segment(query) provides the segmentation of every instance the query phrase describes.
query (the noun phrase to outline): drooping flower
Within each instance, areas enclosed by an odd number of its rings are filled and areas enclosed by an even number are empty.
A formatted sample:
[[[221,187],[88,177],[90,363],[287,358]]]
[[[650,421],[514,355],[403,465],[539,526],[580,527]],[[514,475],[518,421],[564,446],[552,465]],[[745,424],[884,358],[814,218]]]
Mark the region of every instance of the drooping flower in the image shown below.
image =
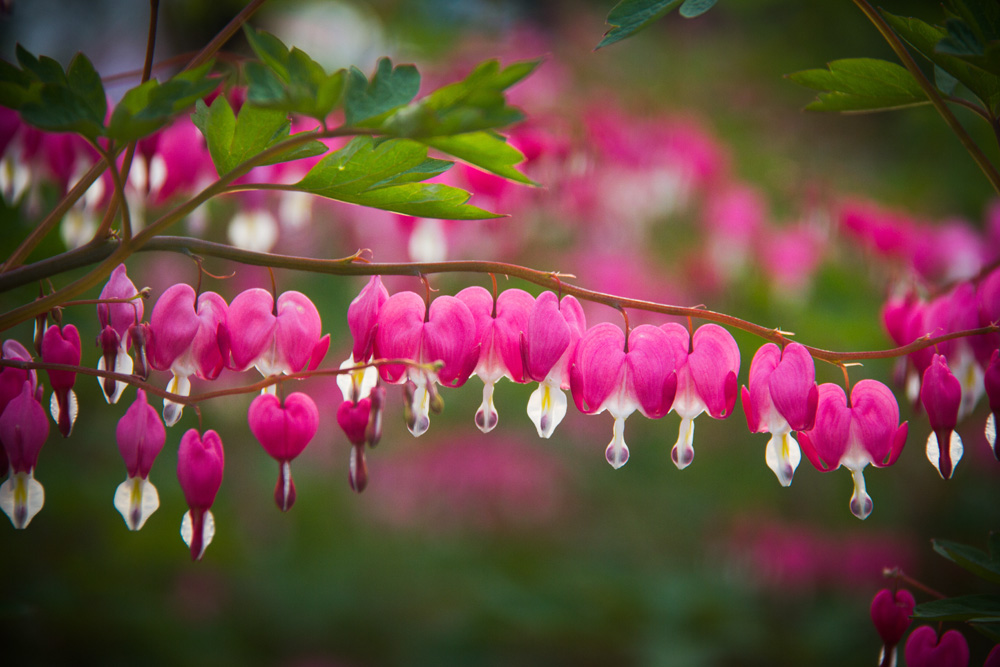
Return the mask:
[[[274,494],[275,501],[282,511],[288,511],[296,500],[296,491],[290,468],[290,462],[300,454],[316,434],[319,424],[319,412],[312,398],[301,392],[292,392],[282,401],[274,394],[261,394],[249,405],[248,420],[250,429],[267,453],[279,463],[279,475]]]
[[[96,369],[129,375],[133,372],[133,362],[127,350],[131,344],[129,333],[131,327],[138,326],[142,319],[144,311],[144,305],[134,285],[127,275],[125,265],[121,264],[115,268],[101,292],[100,299],[129,299],[125,303],[98,303],[97,308],[98,316],[102,330],[98,337],[98,344],[102,350],[102,354]],[[127,384],[106,378],[98,378],[107,401],[112,404],[118,401]]]
[[[136,399],[119,421],[116,430],[116,438],[119,450],[126,464],[127,478],[117,488],[114,498],[114,506],[121,514],[129,530],[136,531],[141,529],[147,519],[159,506],[158,491],[148,479],[151,467],[166,442],[166,432],[163,422],[155,409],[149,405],[145,391],[138,388]]]
[[[931,363],[924,372],[920,392],[921,402],[928,416],[932,430],[927,439],[926,448],[927,457],[936,468],[943,479],[950,479],[964,452],[962,440],[955,430],[962,398],[962,386],[952,373],[944,356],[936,353]]]
[[[771,432],[771,438],[767,445],[765,460],[783,486],[789,486],[801,458],[799,447],[791,432],[811,429],[814,423],[818,396],[813,359],[804,346],[791,342],[783,350],[773,343],[768,343],[759,349],[752,360],[749,375],[749,387],[742,387],[742,401],[750,431],[754,433]]]
[[[73,387],[75,383],[76,373],[69,371],[47,370],[53,391],[50,406],[50,411],[64,437],[69,437],[78,413],[78,402]],[[53,324],[45,332],[42,338],[41,355],[43,362],[78,366],[81,362],[82,348],[79,334],[75,326],[70,324],[63,327]]]
[[[233,299],[229,307],[228,320],[231,367],[240,372],[254,365],[263,376],[295,373],[307,368],[312,371],[319,365],[329,346],[330,335],[321,337],[322,322],[316,307],[308,297],[296,291],[283,292],[278,298],[276,305],[270,292],[259,288],[244,291]]]
[[[541,438],[549,438],[565,416],[567,409],[567,402],[564,391],[570,388],[570,377],[569,368],[579,341],[586,329],[586,319],[582,308],[574,296],[567,295],[560,301],[553,292],[543,292],[534,302],[527,324],[527,329],[521,345],[526,377],[540,383],[532,393],[526,410]]]
[[[414,292],[404,291],[393,295],[386,301],[380,312],[375,340],[375,356],[384,359],[409,359],[421,364],[441,363],[440,370],[418,369],[408,365],[388,364],[379,367],[379,373],[383,380],[394,384],[405,383],[408,402],[407,426],[414,436],[423,435],[429,426],[429,414],[435,398],[434,382],[450,387],[458,387],[466,382],[477,365],[479,350],[475,336],[476,330],[475,320],[468,307],[459,299],[449,296],[440,296],[426,306],[423,299]]]
[[[227,307],[223,298],[214,292],[205,292],[197,296],[190,285],[180,283],[167,288],[154,307],[149,326],[151,338],[149,359],[152,367],[159,370],[170,370],[173,375],[167,391],[184,396],[189,395],[191,387],[190,376],[212,380],[218,377],[224,365],[224,342],[227,338]],[[163,416],[167,426],[173,426],[181,417],[183,405],[164,398]]]
[[[41,484],[34,479],[34,471],[40,451],[49,434],[49,423],[44,410],[36,398],[34,388],[30,379],[22,383],[21,392],[7,403],[0,418],[0,436],[9,464],[8,478],[0,487],[0,507],[8,516],[16,529],[24,529],[44,505],[44,490]]]
[[[632,330],[627,340],[623,331],[611,323],[601,323],[588,330],[579,341],[570,370],[570,381],[575,405],[586,414],[597,414],[606,410],[614,417],[613,439],[605,450],[608,463],[617,469],[628,461],[629,451],[624,439],[624,420],[637,409],[646,417],[656,419],[666,415],[675,399],[678,380],[675,370],[675,355],[664,330],[648,325],[642,325]]]
[[[476,340],[480,349],[475,373],[484,383],[482,403],[475,416],[475,423],[482,433],[490,432],[498,422],[498,414],[493,402],[494,384],[504,376],[513,382],[523,382],[525,373],[521,352],[521,338],[525,332],[534,301],[531,295],[520,289],[505,290],[496,299],[483,287],[473,286],[462,290],[455,296],[468,306],[474,318],[476,326]]]
[[[10,366],[1,366],[0,371],[0,413],[2,413],[7,404],[21,393],[25,382],[29,382],[33,394],[40,394],[36,371],[17,368]],[[31,361],[31,354],[21,343],[13,339],[9,339],[4,342],[0,351],[2,358],[8,360]]]
[[[379,312],[390,296],[378,276],[372,276],[370,280],[348,307],[348,324],[354,343],[351,355],[340,365],[341,370],[353,369],[348,373],[343,373],[337,376],[337,383],[343,394],[345,401],[356,402],[368,395],[375,386],[378,378],[378,373],[375,367],[357,368],[372,359]]]
[[[820,385],[815,425],[811,430],[799,432],[802,450],[813,465],[822,472],[828,472],[842,466],[851,471],[854,483],[854,490],[850,503],[851,512],[860,519],[866,519],[872,509],[872,501],[865,488],[863,469],[869,464],[879,467],[886,467],[894,463],[904,447],[908,429],[907,422],[899,425],[899,409],[895,397],[885,385],[875,380],[862,380],[852,388],[850,405],[844,391],[839,385],[828,383]]]
[[[907,667],[968,667],[969,661],[969,650],[967,642],[963,635],[956,630],[950,630],[946,632],[938,639],[937,633],[932,626],[920,626],[911,633],[906,643],[904,654]]]
[[[192,560],[200,560],[206,547],[211,543],[215,533],[215,521],[210,510],[222,481],[224,465],[224,453],[220,436],[213,430],[205,431],[203,438],[196,429],[189,429],[182,438],[178,450],[178,479],[190,510],[184,514],[181,526],[181,537],[190,549]]]
[[[997,437],[997,424],[1000,413],[1000,349],[993,353],[991,361],[984,374],[984,387],[989,400],[990,414],[987,419],[985,430],[985,436],[993,451],[995,457],[1000,461],[1000,448]]]
[[[364,490],[368,481],[368,474],[364,450],[365,446],[373,447],[377,445],[381,437],[382,427],[382,415],[386,389],[380,385],[373,388],[368,395],[355,402],[350,400],[343,401],[337,410],[337,420],[352,446],[349,462],[349,473],[348,477],[351,488],[358,493]]]
[[[889,589],[882,589],[874,597],[869,611],[874,625],[883,643],[882,652],[879,659],[879,664],[885,664],[884,659],[887,653],[891,655],[889,664],[895,664],[895,657],[898,645],[911,623],[911,616],[915,607],[915,601],[911,593],[905,589],[901,589],[894,592]]]
[[[716,420],[726,418],[732,413],[738,391],[738,376],[740,364],[740,354],[738,346],[730,333],[722,327],[714,324],[700,326],[691,337],[687,329],[676,323],[669,323],[660,327],[668,336],[677,363],[677,390],[672,409],[682,418],[679,437],[671,452],[671,457],[678,469],[685,469],[693,460],[694,454],[693,445],[694,419],[705,411]]]

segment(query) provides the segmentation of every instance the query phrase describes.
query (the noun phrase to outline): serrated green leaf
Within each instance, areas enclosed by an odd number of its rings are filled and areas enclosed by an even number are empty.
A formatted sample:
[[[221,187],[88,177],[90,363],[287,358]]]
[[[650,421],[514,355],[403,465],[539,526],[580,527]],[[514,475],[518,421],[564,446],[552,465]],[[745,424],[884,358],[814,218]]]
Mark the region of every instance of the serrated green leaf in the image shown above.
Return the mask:
[[[107,99],[100,76],[88,58],[83,53],[77,53],[72,59],[66,72],[66,77],[69,89],[85,104],[92,118],[98,119],[98,123],[102,125],[107,112]]]
[[[952,0],[947,4],[949,17],[945,24],[946,35],[937,45],[936,50],[941,53],[955,56],[979,68],[996,75],[1000,75],[1000,4],[993,2],[983,2],[967,3],[962,0]]]
[[[913,617],[922,619],[942,621],[965,621],[974,620],[985,623],[991,623],[1000,621],[1000,595],[977,594],[930,601],[916,606]]]
[[[790,79],[803,86],[821,91],[817,100],[807,106],[807,110],[850,112],[867,112],[899,108],[929,103],[928,99],[910,73],[900,65],[883,60],[863,58],[832,61],[826,70],[820,69],[808,70],[788,75]]]
[[[481,131],[445,137],[433,137],[422,141],[428,145],[450,155],[490,172],[519,183],[537,185],[513,166],[524,160],[524,155],[508,143],[505,138],[491,131]]]
[[[290,124],[287,114],[282,111],[261,108],[247,102],[241,108],[237,117],[225,97],[220,95],[209,108],[200,100],[192,117],[193,122],[202,132],[206,139],[210,154],[220,176],[229,172],[241,164],[288,137]],[[329,149],[319,141],[311,141],[303,145],[295,147],[274,156],[260,164],[273,164],[318,155]]]
[[[982,101],[988,109],[994,111],[1000,108],[1000,77],[972,65],[957,57],[936,51],[936,46],[946,35],[944,28],[931,25],[918,19],[900,17],[882,10],[882,15],[895,32],[899,35],[925,58],[955,78]]]
[[[655,22],[685,2],[685,0],[622,0],[611,10],[605,22],[611,26],[595,49],[599,49],[631,36]]]
[[[370,82],[361,71],[354,67],[348,72],[345,96],[345,117],[347,124],[357,126],[368,120],[370,124],[376,124],[379,117],[407,104],[414,98],[419,90],[420,76],[415,67],[411,65],[402,65],[394,67],[388,58],[383,58],[378,61],[375,73]]]
[[[414,103],[395,112],[382,122],[379,129],[389,134],[402,137],[441,137],[492,129],[512,124],[523,119],[523,113],[518,109],[507,104],[505,90],[526,77],[541,63],[537,60],[514,63],[502,68],[498,61],[490,60],[479,64],[465,79],[442,87]]]
[[[427,157],[427,146],[406,140],[390,140],[377,143],[370,137],[357,137],[346,146],[322,159],[294,188],[333,199],[420,217],[451,219],[485,219],[499,216],[467,204],[470,195],[466,191],[446,185],[419,182],[443,173],[452,163]]]
[[[995,552],[989,554],[972,546],[944,540],[933,540],[932,545],[936,552],[979,577],[1000,584],[1000,553]]]
[[[322,121],[328,116],[340,100],[346,76],[344,69],[327,76],[324,68],[298,48],[289,49],[273,35],[244,26],[249,44],[262,62],[258,63],[252,62],[245,65],[248,84],[248,100],[259,106],[312,117]]]
[[[685,0],[678,13],[685,18],[694,18],[708,11],[716,4],[717,0]]]
[[[80,53],[72,59],[67,73],[55,60],[44,56],[37,58],[18,44],[15,51],[22,69],[4,61],[0,67],[0,103],[18,110],[25,122],[45,130],[55,132],[76,132],[92,140],[104,134],[104,120],[106,113],[105,93],[99,76],[88,59]]]
[[[154,79],[128,90],[116,106],[112,114],[107,135],[121,141],[134,140],[151,134],[167,123],[173,116],[190,107],[217,87],[221,80],[209,77],[212,64],[206,63],[198,68],[181,72],[162,84]]]

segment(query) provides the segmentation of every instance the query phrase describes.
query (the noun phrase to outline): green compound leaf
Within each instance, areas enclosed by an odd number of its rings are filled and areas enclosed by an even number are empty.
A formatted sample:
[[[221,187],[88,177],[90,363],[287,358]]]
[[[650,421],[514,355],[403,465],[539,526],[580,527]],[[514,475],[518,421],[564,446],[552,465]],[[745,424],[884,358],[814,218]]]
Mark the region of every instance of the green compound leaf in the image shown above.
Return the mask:
[[[388,140],[377,143],[370,137],[357,137],[346,146],[322,159],[294,188],[341,201],[421,217],[445,219],[481,219],[502,217],[467,204],[470,194],[463,190],[445,185],[419,182],[438,175],[451,168],[452,162],[428,158],[426,146],[407,140]]]
[[[1000,75],[1000,4],[993,2],[966,2],[962,0],[951,0],[945,4],[949,17],[945,23],[945,36],[936,44],[936,52],[957,57],[976,67],[995,75]]]
[[[828,69],[815,69],[789,74],[789,78],[801,85],[821,92],[816,100],[807,106],[806,110],[848,112],[870,112],[914,106],[929,103],[927,97],[909,72],[901,66],[884,60],[864,58],[836,60],[828,64]]]
[[[924,57],[963,85],[983,102],[989,110],[996,111],[1000,106],[1000,77],[977,67],[956,56],[940,52],[936,48],[941,40],[948,34],[943,27],[931,25],[918,19],[901,17],[882,11],[882,15],[893,30]],[[946,88],[951,81],[945,78],[945,87],[937,86],[947,94],[951,94]],[[934,78],[938,79],[936,70]]]
[[[611,11],[606,20],[607,24],[613,27],[606,32],[596,49],[604,47],[631,36],[650,25],[683,4],[688,4],[692,0],[622,0]],[[702,4],[697,1],[691,4]]]
[[[210,107],[199,101],[192,119],[205,136],[209,151],[219,175],[223,175],[289,136],[290,123],[286,113],[278,110],[261,108],[249,103],[244,103],[237,117],[224,96],[219,95]],[[311,141],[303,145],[278,154],[260,164],[270,164],[319,155],[329,149],[319,141]]]
[[[531,185],[537,185],[513,166],[524,160],[524,154],[509,144],[503,136],[491,131],[481,131],[445,137],[438,137],[422,140],[426,144],[443,152],[490,172],[516,182]]]
[[[939,554],[979,577],[1000,584],[1000,547],[997,543],[995,535],[991,535],[990,547],[991,551],[989,554],[972,546],[944,540],[933,540],[932,544],[935,551]]]
[[[208,76],[213,63],[206,63],[198,68],[182,72],[162,83],[154,79],[128,90],[113,111],[107,134],[111,138],[123,141],[138,139],[154,132],[166,124],[172,117],[188,108],[215,89],[221,80]]]
[[[245,34],[250,45],[262,62],[248,62],[244,68],[248,83],[248,101],[260,107],[271,108],[323,120],[328,116],[341,99],[345,84],[346,71],[339,70],[330,75],[304,52],[297,48],[288,49],[278,38],[268,33],[245,26]]]
[[[65,73],[57,61],[45,56],[36,57],[18,44],[15,52],[21,69],[10,63],[0,61],[0,104],[19,111],[23,121],[41,129],[53,132],[75,132],[92,140],[105,134],[104,121],[107,110],[106,96],[100,77],[87,57],[81,53],[75,55]]]
[[[539,60],[517,62],[503,68],[497,60],[490,60],[479,64],[465,79],[442,87],[410,105],[398,110],[382,122],[379,129],[395,136],[413,138],[446,136],[492,129],[505,126],[523,120],[523,113],[518,109],[507,104],[505,93],[506,89],[528,76],[540,64]]]
[[[352,67],[348,73],[345,95],[345,120],[348,125],[372,127],[379,125],[382,118],[390,112],[409,103],[416,95],[419,90],[420,76],[415,67],[408,65],[393,66],[389,58],[380,58],[375,72],[370,82],[358,68]]]
[[[1000,621],[1000,595],[978,594],[935,600],[918,605],[914,611],[913,618],[941,621],[971,621],[983,623],[995,623]]]

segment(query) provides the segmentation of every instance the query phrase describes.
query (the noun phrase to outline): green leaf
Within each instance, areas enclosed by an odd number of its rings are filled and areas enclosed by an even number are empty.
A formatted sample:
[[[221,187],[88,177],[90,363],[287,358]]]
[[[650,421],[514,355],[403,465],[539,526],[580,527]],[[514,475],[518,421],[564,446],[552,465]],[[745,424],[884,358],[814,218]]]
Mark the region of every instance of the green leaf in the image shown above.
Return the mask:
[[[994,642],[1000,644],[1000,623],[971,623],[973,628]]]
[[[989,554],[972,546],[943,540],[933,540],[932,545],[936,552],[979,577],[1000,584],[1000,552],[991,536],[991,553]]]
[[[940,621],[974,621],[986,623],[992,623],[1000,621],[1000,595],[977,594],[930,601],[916,606],[913,617],[922,619]]]
[[[955,56],[979,68],[996,75],[1000,75],[1000,4],[993,2],[978,2],[968,3],[963,0],[952,0],[946,4],[950,15],[945,24],[946,36],[937,43],[936,50],[940,53]]]
[[[328,76],[323,67],[298,48],[289,49],[273,35],[245,26],[245,32],[249,43],[262,62],[251,62],[244,65],[248,83],[248,100],[257,106],[276,109],[308,116],[323,121],[331,112],[340,100],[345,85],[346,73],[342,69]]]
[[[479,64],[466,78],[438,89],[414,103],[395,112],[381,123],[379,129],[389,134],[402,137],[439,137],[492,129],[512,124],[523,119],[523,113],[518,109],[507,104],[505,93],[506,89],[525,78],[540,64],[539,60],[516,62],[502,69],[498,61],[490,60]]]
[[[820,69],[808,70],[788,75],[790,79],[803,86],[821,91],[816,100],[807,106],[806,110],[849,112],[867,112],[899,108],[929,103],[927,97],[909,72],[901,66],[887,61],[865,58],[839,60],[829,63],[827,70]]]
[[[686,0],[679,10],[679,14],[685,18],[694,18],[708,11],[715,5],[717,0]]]
[[[290,122],[285,112],[272,109],[263,109],[247,102],[241,108],[237,117],[224,96],[219,95],[209,107],[199,100],[192,120],[205,136],[209,151],[219,175],[223,175],[289,136]],[[303,145],[293,148],[274,156],[260,164],[271,164],[318,155],[329,149],[319,141],[311,141]]]
[[[956,79],[983,102],[989,110],[994,111],[1000,108],[1000,77],[985,71],[966,62],[960,58],[937,51],[936,47],[946,34],[944,28],[931,25],[915,18],[904,18],[882,11],[882,15],[894,31],[930,62]]]
[[[105,92],[99,76],[91,63],[83,54],[78,53],[71,61],[68,69],[65,73],[58,62],[45,56],[37,58],[18,44],[15,51],[22,70],[7,62],[0,63],[0,103],[19,111],[25,122],[45,130],[55,132],[75,132],[92,140],[104,134],[104,119],[107,111]]]
[[[346,146],[322,159],[294,188],[341,201],[421,217],[448,219],[479,219],[501,217],[465,203],[470,195],[466,191],[446,185],[419,182],[440,174],[452,166],[451,162],[428,158],[427,147],[409,140],[390,140],[377,143],[370,137],[357,137]]]
[[[611,11],[606,20],[607,24],[613,27],[606,32],[596,49],[604,47],[626,38],[647,27],[673,10],[686,2],[686,0],[622,0]]]
[[[221,80],[209,76],[212,64],[206,63],[198,68],[182,72],[162,83],[154,79],[128,90],[113,110],[107,136],[122,141],[129,141],[149,135],[163,126],[175,115],[188,108],[215,89]]]
[[[508,143],[504,137],[491,131],[481,131],[445,137],[435,137],[423,140],[423,143],[485,170],[516,182],[533,185],[537,185],[513,166],[524,160],[524,155]]]
[[[413,65],[402,65],[394,67],[388,58],[382,58],[378,62],[376,71],[370,82],[361,71],[354,67],[349,71],[345,96],[345,118],[348,125],[357,126],[368,120],[370,125],[378,125],[377,118],[409,103],[418,93],[421,77]]]

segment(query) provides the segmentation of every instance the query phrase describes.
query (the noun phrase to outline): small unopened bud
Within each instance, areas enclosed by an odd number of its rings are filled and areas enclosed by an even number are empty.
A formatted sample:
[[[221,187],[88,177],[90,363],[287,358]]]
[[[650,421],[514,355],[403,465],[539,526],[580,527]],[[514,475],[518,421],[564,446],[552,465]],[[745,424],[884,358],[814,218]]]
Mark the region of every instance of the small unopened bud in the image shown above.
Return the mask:
[[[365,431],[365,440],[368,445],[372,447],[376,446],[380,440],[382,433],[382,420],[384,404],[386,393],[385,389],[379,384],[369,393],[370,407],[369,419]]]
[[[363,445],[353,445],[351,451],[349,465],[349,482],[352,490],[358,493],[363,492],[367,485],[368,481],[368,474]]]
[[[150,370],[147,354],[150,335],[149,323],[140,323],[131,325],[128,330],[128,339],[136,354],[136,361],[133,372],[144,380],[148,379]]]
[[[427,388],[430,404],[430,411],[434,414],[440,414],[443,412],[445,405],[443,398],[434,383],[428,383]]]
[[[404,402],[404,420],[407,426],[412,430],[415,420],[415,416],[413,408],[414,393],[416,389],[416,385],[412,381],[408,381],[403,384]]]

